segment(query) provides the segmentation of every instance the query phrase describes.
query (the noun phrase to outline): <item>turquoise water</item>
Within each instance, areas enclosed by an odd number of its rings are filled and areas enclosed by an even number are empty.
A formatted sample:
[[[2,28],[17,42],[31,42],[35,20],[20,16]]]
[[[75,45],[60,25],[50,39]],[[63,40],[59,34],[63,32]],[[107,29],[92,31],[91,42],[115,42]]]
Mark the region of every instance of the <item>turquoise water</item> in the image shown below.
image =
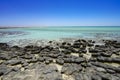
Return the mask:
[[[23,40],[25,39],[32,40],[36,39],[34,40],[44,40],[42,39],[49,40],[54,40],[64,38],[81,38],[96,39],[119,39],[120,37],[120,27],[116,26],[66,26],[64,27],[38,27],[22,28],[14,28],[4,29],[0,29],[0,42],[7,42],[15,40],[15,41],[18,40]]]

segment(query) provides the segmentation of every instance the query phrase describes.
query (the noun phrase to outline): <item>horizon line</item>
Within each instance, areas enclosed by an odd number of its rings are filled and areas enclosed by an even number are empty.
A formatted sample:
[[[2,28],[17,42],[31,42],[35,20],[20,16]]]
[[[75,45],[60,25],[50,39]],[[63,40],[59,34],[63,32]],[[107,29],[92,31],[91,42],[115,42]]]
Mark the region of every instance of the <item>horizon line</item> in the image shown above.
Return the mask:
[[[66,26],[67,25],[63,26],[59,26],[55,25],[57,26],[0,26],[0,28],[3,27],[77,27],[76,25],[74,25],[68,26],[70,25]],[[111,27],[109,26],[113,27],[111,26],[120,27],[120,24],[119,26],[113,25],[108,26],[110,25],[99,25],[102,26]],[[84,26],[80,26],[78,25],[78,27],[82,27],[84,27]],[[100,26],[98,25],[92,25],[95,26]],[[85,28],[86,27],[88,26],[85,26]],[[91,28],[91,25],[90,26]]]

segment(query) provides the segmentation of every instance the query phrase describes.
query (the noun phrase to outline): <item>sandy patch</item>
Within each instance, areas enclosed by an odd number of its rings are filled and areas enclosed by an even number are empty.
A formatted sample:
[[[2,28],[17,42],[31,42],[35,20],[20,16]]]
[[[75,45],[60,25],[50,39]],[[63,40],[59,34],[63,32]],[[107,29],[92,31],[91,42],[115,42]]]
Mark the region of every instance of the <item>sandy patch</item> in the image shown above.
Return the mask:
[[[89,60],[92,56],[90,52],[89,54],[89,49],[88,51],[89,47],[86,47],[87,52],[85,53],[87,54],[83,54],[83,57],[87,60]]]
[[[62,76],[63,80],[75,80],[72,76],[64,74],[62,74]]]
[[[78,57],[79,57],[79,54],[77,53],[71,53],[71,55]]]
[[[3,61],[4,63],[4,60],[0,60],[0,65]]]
[[[120,55],[112,54],[111,58],[112,56],[112,58],[119,57],[120,57]]]

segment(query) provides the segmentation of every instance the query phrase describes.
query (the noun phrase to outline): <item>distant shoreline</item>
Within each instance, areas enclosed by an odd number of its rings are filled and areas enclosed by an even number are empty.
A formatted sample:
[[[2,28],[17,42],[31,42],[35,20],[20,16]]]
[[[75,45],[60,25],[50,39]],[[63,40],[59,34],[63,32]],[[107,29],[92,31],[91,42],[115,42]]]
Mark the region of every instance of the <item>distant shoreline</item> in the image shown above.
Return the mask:
[[[0,29],[5,29],[16,28],[33,28],[35,26],[31,27],[26,27],[28,26],[24,27],[0,27]],[[41,27],[36,27],[39,28],[44,28],[40,26]],[[46,27],[45,25],[44,29]]]
[[[0,29],[5,29],[16,28],[25,28],[23,27],[0,27]]]

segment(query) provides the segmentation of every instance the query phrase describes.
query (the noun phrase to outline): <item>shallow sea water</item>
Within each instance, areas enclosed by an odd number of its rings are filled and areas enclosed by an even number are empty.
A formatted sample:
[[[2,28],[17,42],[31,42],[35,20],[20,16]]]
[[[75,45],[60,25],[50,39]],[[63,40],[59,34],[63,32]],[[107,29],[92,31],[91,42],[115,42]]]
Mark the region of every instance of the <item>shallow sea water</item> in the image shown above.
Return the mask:
[[[12,41],[25,40],[56,40],[64,38],[76,38],[91,39],[115,39],[120,40],[120,27],[116,26],[71,26],[59,27],[55,26],[57,27],[38,27],[22,28],[14,28],[4,29],[0,29],[0,42],[8,42]]]

